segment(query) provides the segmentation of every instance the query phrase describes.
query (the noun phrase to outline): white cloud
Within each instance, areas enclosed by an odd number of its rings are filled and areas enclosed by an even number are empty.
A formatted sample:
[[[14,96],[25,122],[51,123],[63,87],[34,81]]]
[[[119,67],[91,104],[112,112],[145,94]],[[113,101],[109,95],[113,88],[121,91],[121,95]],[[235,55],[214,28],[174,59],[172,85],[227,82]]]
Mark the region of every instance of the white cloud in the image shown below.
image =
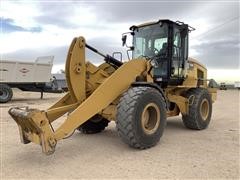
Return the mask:
[[[34,17],[41,15],[42,12],[38,10],[37,5],[36,3],[16,1],[10,2],[12,1],[3,1],[2,0],[1,5],[0,17],[11,18],[9,19],[14,19],[14,21],[15,25],[19,25],[22,27],[26,27],[26,28],[38,25],[34,20]]]
[[[86,7],[76,6],[75,8],[74,6],[72,13],[72,17],[68,19],[68,21],[79,26],[79,25],[83,26],[92,25],[94,23],[96,23],[100,20],[96,18],[98,17],[97,16],[94,11],[90,7]]]
[[[0,52],[4,54],[4,53],[8,53],[20,50],[29,49],[35,49],[45,47],[52,47],[61,46],[66,44],[66,41],[71,41],[70,37],[65,35],[68,34],[65,32],[62,37],[58,35],[52,34],[50,34],[46,32],[37,33],[25,32],[15,32],[10,34],[9,34],[0,38],[1,42],[0,47]]]
[[[65,65],[63,64],[56,64],[58,65],[53,65],[52,69],[52,73],[60,73],[60,70],[65,70]]]
[[[24,28],[36,26],[40,26],[42,30],[41,32],[14,32],[0,35],[0,52],[4,54],[26,49],[31,49],[53,47],[66,46],[70,45],[71,41],[74,37],[83,36],[88,40],[101,37],[105,37],[113,40],[120,39],[123,27],[129,28],[127,27],[129,26],[123,23],[119,24],[118,23],[109,25],[103,20],[98,19],[96,13],[91,8],[78,6],[72,8],[71,17],[67,19],[68,22],[76,25],[76,27],[60,27],[55,24],[38,24],[35,18],[41,16],[44,12],[40,10],[37,3],[4,2],[0,14],[1,17],[13,19],[15,24]],[[3,31],[4,33],[4,26]]]

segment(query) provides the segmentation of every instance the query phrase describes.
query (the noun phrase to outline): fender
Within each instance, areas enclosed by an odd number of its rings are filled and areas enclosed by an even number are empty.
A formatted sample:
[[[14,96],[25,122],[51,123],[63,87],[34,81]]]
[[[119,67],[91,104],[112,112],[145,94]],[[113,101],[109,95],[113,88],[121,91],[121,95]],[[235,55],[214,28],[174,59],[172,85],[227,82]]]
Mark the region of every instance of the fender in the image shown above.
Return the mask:
[[[141,86],[150,87],[155,89],[159,91],[159,92],[163,97],[166,104],[166,109],[169,110],[169,101],[168,101],[166,96],[162,88],[156,84],[151,82],[147,82],[141,81],[143,82],[135,82],[131,84],[132,87],[136,87]]]

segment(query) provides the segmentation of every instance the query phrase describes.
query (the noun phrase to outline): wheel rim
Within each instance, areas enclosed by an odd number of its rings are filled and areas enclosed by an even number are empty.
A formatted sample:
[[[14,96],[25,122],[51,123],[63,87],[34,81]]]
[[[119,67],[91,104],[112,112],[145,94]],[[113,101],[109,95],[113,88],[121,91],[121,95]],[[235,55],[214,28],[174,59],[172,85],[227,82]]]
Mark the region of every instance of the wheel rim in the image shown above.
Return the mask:
[[[149,103],[144,109],[142,113],[141,119],[141,123],[144,131],[146,134],[151,134],[155,133],[159,126],[160,122],[160,111],[158,106],[154,103]]]
[[[7,91],[3,89],[1,89],[0,92],[0,98],[2,99],[6,99],[8,96],[8,91]]]
[[[203,99],[203,100],[200,105],[200,112],[201,116],[204,121],[207,120],[209,113],[209,103],[207,99]]]

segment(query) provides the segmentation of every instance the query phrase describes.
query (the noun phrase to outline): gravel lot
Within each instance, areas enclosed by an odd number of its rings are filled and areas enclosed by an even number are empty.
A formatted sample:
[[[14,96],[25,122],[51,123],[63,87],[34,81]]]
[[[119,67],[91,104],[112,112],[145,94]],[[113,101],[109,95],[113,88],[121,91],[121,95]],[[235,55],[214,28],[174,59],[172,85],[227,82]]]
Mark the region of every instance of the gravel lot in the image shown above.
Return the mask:
[[[62,96],[62,94],[46,94],[43,100],[39,99],[40,93],[28,93],[15,90],[13,99],[10,103],[0,104],[1,132],[1,179],[16,179],[20,178],[29,179],[70,179],[83,178],[87,179],[91,178],[102,179],[111,178],[126,179],[173,178],[195,178],[228,178],[239,179],[239,100],[239,91],[235,90],[218,91],[218,101],[214,103],[212,120],[208,129],[201,131],[197,131],[186,129],[183,125],[180,117],[169,118],[163,137],[158,145],[150,149],[140,151],[130,148],[121,141],[117,134],[114,123],[110,123],[110,125],[103,133],[92,135],[86,135],[75,132],[72,137],[58,142],[56,152],[50,156],[42,155],[40,146],[31,143],[26,145],[20,143],[17,125],[7,113],[8,109],[13,106],[29,106],[42,109],[46,109],[54,102]]]

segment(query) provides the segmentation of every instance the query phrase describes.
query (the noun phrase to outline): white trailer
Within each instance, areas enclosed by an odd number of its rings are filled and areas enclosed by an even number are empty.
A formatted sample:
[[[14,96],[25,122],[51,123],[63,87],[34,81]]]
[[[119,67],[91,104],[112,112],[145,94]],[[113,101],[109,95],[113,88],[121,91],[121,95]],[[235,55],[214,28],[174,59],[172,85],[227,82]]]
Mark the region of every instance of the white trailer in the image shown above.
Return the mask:
[[[34,61],[36,62],[29,62],[11,61],[1,60],[0,63],[0,103],[4,103],[10,101],[12,97],[13,93],[11,88],[18,88],[24,91],[30,91],[43,92],[45,87],[45,83],[50,81],[51,77],[51,72],[53,64],[53,61],[54,57],[52,56],[45,56],[43,57],[39,57]]]

